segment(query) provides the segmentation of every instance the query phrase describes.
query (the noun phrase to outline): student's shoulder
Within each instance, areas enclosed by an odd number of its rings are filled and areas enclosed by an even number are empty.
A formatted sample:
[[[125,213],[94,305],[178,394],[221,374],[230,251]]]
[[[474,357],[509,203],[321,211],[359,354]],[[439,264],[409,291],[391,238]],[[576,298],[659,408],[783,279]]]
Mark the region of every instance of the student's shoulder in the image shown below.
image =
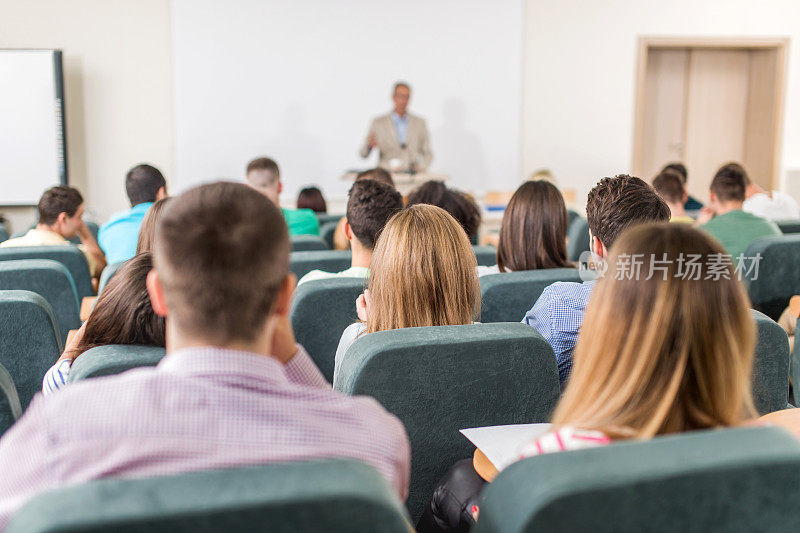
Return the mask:
[[[312,281],[328,279],[336,277],[335,273],[328,272],[316,269],[307,273],[298,281],[298,285]]]

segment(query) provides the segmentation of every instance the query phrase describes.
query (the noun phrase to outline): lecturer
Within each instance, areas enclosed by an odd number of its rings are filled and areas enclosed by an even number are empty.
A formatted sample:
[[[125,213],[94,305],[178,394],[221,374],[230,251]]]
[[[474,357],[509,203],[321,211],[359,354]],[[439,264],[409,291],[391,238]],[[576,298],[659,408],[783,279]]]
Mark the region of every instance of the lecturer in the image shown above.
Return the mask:
[[[394,86],[393,98],[394,104],[394,110],[389,114],[375,118],[371,125],[364,145],[361,150],[362,159],[368,157],[373,148],[379,148],[379,166],[394,171],[422,172],[426,170],[432,159],[427,128],[425,122],[422,118],[406,113],[410,97],[410,86],[403,82],[397,82]]]

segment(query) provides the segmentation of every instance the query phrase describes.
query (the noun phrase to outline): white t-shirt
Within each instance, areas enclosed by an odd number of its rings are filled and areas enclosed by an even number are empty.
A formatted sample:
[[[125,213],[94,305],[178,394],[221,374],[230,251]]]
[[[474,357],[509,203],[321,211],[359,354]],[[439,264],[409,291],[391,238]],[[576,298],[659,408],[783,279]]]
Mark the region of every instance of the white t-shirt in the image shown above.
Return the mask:
[[[770,196],[764,193],[758,193],[745,200],[743,204],[743,211],[771,220],[800,219],[800,208],[795,200],[787,194],[780,191],[772,191]]]
[[[352,267],[343,271],[335,273],[318,270],[313,270],[304,275],[299,281],[297,285],[311,281],[335,278],[367,278],[370,276],[370,272],[369,268],[363,267]]]
[[[340,341],[336,351],[333,379],[334,386],[336,385],[338,373],[346,352],[359,335],[366,331],[366,324],[359,322],[352,324],[345,329],[340,339]]]
[[[476,272],[479,277],[487,275],[497,274],[501,273],[498,265],[496,264],[492,266],[480,266],[480,265],[476,267]],[[506,267],[503,272],[513,272]]]

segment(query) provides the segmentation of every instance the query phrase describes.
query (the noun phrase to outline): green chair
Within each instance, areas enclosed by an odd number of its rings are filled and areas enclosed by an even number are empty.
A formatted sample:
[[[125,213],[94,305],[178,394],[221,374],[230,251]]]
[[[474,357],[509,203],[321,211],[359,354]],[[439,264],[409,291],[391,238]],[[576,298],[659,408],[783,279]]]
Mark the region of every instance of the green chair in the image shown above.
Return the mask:
[[[63,349],[56,319],[51,307],[43,297],[30,291],[13,290],[0,292],[0,362],[7,370],[15,383],[22,407],[26,408],[36,392],[41,391],[44,374],[57,360]]]
[[[488,275],[480,277],[481,295],[481,314],[480,319],[482,323],[501,322],[520,322],[528,311],[532,308],[545,288],[558,281],[571,282],[581,282],[578,269],[563,268],[561,269],[552,269],[512,272]]]
[[[790,298],[800,292],[800,234],[789,234],[761,238],[757,239],[750,244],[744,254],[745,258],[755,258],[760,255],[761,259],[756,263],[758,267],[756,277],[756,271],[749,268],[754,265],[754,261],[748,259],[742,270],[753,307],[776,321],[788,305]]]
[[[149,366],[155,366],[165,355],[165,348],[153,346],[117,345],[108,345],[93,348],[85,352],[75,359],[70,371],[69,381],[74,382],[89,378],[117,374],[135,368]]]
[[[506,468],[485,488],[475,533],[515,533],[547,531],[580,531],[609,532],[630,531],[698,533],[712,531],[739,532],[762,531],[797,531],[800,523],[800,442],[788,432],[776,427],[761,427],[699,431],[641,441],[627,442],[577,451],[555,453],[524,459]]]
[[[342,251],[336,250],[317,250],[315,251],[307,251],[291,252],[290,257],[290,271],[296,275],[298,280],[311,271],[317,269],[330,272],[338,272],[350,268],[352,259],[351,251],[347,250]]]
[[[581,218],[581,214],[576,211],[572,209],[568,209],[567,212],[567,225],[568,227],[572,225],[572,224],[576,219]]]
[[[320,237],[315,235],[295,235],[291,237],[291,251],[295,252],[300,251],[329,250],[327,243]]]
[[[784,234],[800,233],[800,219],[789,219],[785,220],[776,220],[775,222]]]
[[[569,224],[567,232],[567,253],[569,261],[578,262],[582,253],[590,251],[590,232],[588,222],[585,218],[578,216]]]
[[[56,489],[34,498],[13,516],[6,533],[96,533],[112,531],[119,533],[148,533],[171,532],[204,533],[259,531],[282,532],[370,532],[407,533],[412,530],[401,504],[389,486],[374,468],[362,463],[348,460],[283,463],[135,479],[103,479],[80,485]]]
[[[761,415],[786,408],[789,401],[790,350],[787,334],[777,323],[758,311],[752,310],[751,313],[756,323],[757,333],[757,340],[754,357],[753,378],[753,397],[756,408]]]
[[[125,262],[119,262],[106,266],[103,270],[100,277],[98,287],[98,297],[102,292],[102,291],[108,283],[110,279],[114,276],[121,266],[125,264]]]
[[[0,290],[27,290],[40,295],[50,304],[56,317],[61,338],[65,339],[69,331],[80,327],[79,305],[75,287],[72,277],[62,263],[52,260],[32,259],[30,260],[4,261],[0,262]]]
[[[338,223],[341,218],[345,216],[344,212],[343,214],[338,214],[318,213],[317,217],[320,227],[326,224],[331,222]]]
[[[9,239],[9,233],[4,223],[0,222],[0,242],[4,242],[4,241]]]
[[[471,456],[475,448],[459,433],[460,429],[491,425],[548,422],[560,394],[557,364],[552,348],[534,329],[519,323],[498,323],[399,329],[373,333],[357,339],[348,350],[333,388],[348,394],[372,396],[403,422],[409,435],[412,449],[412,467],[409,499],[407,505],[413,519],[418,519],[437,482],[454,462]]]
[[[355,301],[365,288],[366,280],[362,278],[337,278],[311,281],[299,285],[295,293],[290,314],[291,323],[297,342],[304,347],[329,382],[333,380],[335,354],[343,331],[351,324],[357,321]]]
[[[338,226],[338,222],[328,222],[320,226],[320,237],[324,240],[328,247],[332,250],[334,249],[334,238],[336,229]]]
[[[475,253],[478,266],[494,266],[497,262],[496,258],[497,252],[496,248],[492,246],[479,246],[475,245],[473,249]]]
[[[21,416],[22,410],[17,391],[10,373],[0,364],[0,436]]]
[[[75,246],[57,245],[41,246],[19,247],[0,248],[0,261],[32,259],[47,259],[57,261],[63,264],[72,276],[79,301],[85,297],[94,295],[88,263],[83,253]]]

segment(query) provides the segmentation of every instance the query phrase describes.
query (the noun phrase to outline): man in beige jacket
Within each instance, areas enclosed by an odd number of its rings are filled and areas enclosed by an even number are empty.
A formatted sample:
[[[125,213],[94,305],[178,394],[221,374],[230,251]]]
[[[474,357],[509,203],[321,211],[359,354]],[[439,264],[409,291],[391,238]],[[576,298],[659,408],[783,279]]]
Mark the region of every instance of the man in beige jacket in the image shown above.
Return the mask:
[[[390,114],[380,116],[374,119],[370,127],[366,141],[360,152],[363,159],[368,157],[374,147],[379,149],[379,166],[392,171],[408,171],[421,172],[427,170],[432,158],[428,133],[425,121],[419,117],[406,112],[410,98],[410,86],[402,81],[395,84],[393,93],[394,109]]]

